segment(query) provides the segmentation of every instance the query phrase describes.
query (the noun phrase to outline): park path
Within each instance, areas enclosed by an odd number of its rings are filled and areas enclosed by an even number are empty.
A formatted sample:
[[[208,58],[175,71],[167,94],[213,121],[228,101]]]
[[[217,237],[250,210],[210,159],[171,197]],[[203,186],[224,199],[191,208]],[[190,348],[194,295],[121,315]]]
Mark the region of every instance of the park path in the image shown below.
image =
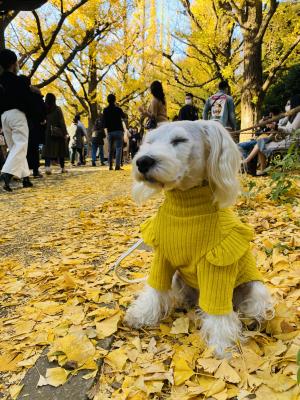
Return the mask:
[[[253,247],[257,262],[278,304],[276,318],[259,332],[248,330],[248,343],[242,344],[232,360],[222,362],[214,358],[211,349],[207,349],[199,335],[199,322],[194,310],[178,310],[158,327],[138,331],[131,330],[122,323],[124,311],[142,285],[127,285],[117,279],[111,268],[117,257],[139,238],[139,224],[157,210],[160,199],[155,199],[140,207],[134,204],[130,195],[131,184],[130,169],[118,172],[86,167],[72,169],[68,175],[55,174],[36,182],[33,190],[17,189],[11,194],[0,192],[0,377],[0,399],[37,400],[103,400],[194,399],[229,400],[239,396],[246,400],[256,395],[257,399],[297,400],[300,395],[295,383],[296,369],[296,353],[299,347],[299,278],[300,260],[296,249],[299,245],[298,234],[299,207],[296,201],[271,202],[268,197],[270,182],[264,178],[253,183],[246,179],[245,186],[252,187],[251,192],[239,198],[237,210],[243,220],[255,227],[256,235]],[[145,276],[153,254],[142,251],[127,259],[125,266],[133,278]],[[253,321],[245,321],[249,329],[253,329]],[[296,197],[297,189],[293,188],[292,196]]]

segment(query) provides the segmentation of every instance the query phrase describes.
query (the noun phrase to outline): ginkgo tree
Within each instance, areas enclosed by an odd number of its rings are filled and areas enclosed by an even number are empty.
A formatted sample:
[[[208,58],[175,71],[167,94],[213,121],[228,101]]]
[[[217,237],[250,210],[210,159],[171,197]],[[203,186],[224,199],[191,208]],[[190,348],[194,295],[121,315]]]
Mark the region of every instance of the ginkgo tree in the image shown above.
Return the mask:
[[[199,65],[202,72],[200,79],[188,72],[189,68],[185,68],[181,65],[183,81],[177,83],[192,87],[204,87],[211,89],[210,83],[216,79],[229,79],[233,89],[233,94],[241,104],[241,124],[243,128],[253,125],[261,115],[262,105],[266,93],[284,66],[294,62],[299,54],[300,48],[300,27],[299,22],[300,4],[292,0],[280,3],[275,0],[266,1],[258,0],[213,0],[208,2],[198,1],[180,0],[191,22],[191,34],[179,32],[178,39],[183,41],[187,48],[185,60],[189,66],[188,58],[194,58],[194,64]]]

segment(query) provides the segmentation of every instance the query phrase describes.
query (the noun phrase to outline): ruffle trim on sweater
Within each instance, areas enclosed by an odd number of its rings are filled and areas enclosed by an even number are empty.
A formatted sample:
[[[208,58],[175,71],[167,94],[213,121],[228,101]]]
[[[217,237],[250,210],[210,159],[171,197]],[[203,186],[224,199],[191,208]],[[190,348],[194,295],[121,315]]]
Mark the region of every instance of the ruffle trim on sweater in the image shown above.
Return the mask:
[[[226,237],[217,245],[206,254],[207,261],[216,266],[227,266],[232,264],[238,261],[248,250],[250,246],[250,242],[253,238],[253,229],[246,225],[239,225],[232,228]]]

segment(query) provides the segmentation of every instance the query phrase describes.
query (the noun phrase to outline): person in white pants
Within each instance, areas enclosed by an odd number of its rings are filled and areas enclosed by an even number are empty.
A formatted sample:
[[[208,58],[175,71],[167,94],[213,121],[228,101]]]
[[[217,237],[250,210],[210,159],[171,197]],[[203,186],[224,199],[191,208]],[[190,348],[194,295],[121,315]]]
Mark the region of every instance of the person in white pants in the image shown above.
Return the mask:
[[[9,151],[7,158],[2,168],[2,177],[4,181],[4,189],[11,192],[10,181],[13,175],[23,180],[23,187],[31,187],[32,185],[29,179],[30,172],[26,158],[27,152],[29,131],[26,114],[30,107],[30,91],[23,82],[17,75],[18,67],[18,63],[16,54],[10,50],[6,49],[0,51],[0,64],[4,70],[0,78],[0,105],[1,119],[3,132]]]

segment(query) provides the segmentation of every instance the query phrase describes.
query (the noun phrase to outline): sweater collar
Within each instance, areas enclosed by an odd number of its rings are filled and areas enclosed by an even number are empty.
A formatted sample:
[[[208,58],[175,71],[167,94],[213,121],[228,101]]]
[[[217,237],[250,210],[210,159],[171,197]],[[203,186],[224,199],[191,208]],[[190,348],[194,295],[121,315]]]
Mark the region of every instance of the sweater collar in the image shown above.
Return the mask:
[[[219,208],[213,204],[213,198],[211,189],[208,185],[206,186],[197,186],[185,191],[177,190],[177,189],[165,192],[165,200],[163,205],[163,209],[169,214],[176,216],[192,216],[210,214],[216,212]]]

